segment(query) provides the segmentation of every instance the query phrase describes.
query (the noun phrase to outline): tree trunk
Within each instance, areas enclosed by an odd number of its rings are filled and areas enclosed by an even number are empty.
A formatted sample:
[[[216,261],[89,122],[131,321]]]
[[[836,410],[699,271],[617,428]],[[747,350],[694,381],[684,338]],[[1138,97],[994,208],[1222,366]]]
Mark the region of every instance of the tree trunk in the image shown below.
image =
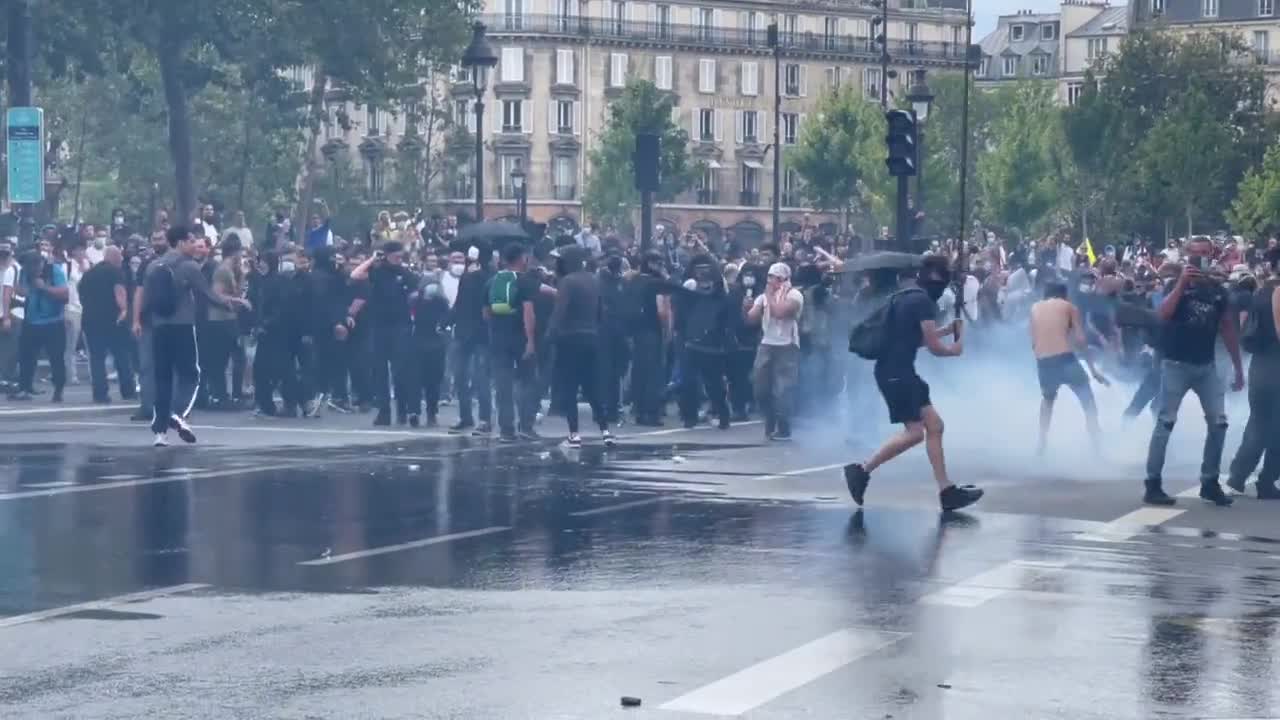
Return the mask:
[[[1186,206],[1187,233],[1186,240],[1190,239],[1192,235],[1193,223],[1193,210],[1192,205],[1189,201]]]
[[[159,45],[157,52],[168,115],[169,144],[175,179],[176,217],[170,219],[173,225],[190,223],[196,216],[196,194],[191,143],[191,134],[188,101],[181,77],[181,69],[183,40],[172,30],[177,26],[176,18],[169,17],[176,11],[168,4],[164,4],[166,36]]]
[[[251,120],[256,110],[255,96],[253,88],[249,88],[249,95],[244,120],[243,150],[238,184],[237,207],[240,212],[245,212],[245,199],[248,176],[252,165],[251,142],[251,134],[254,126]],[[245,221],[252,222],[252,218]]]
[[[324,101],[328,83],[328,77],[322,66],[316,69],[314,85],[311,91],[309,119],[308,124],[310,134],[303,148],[304,155],[296,187],[298,203],[294,213],[294,225],[300,241],[304,239],[300,234],[305,231],[313,198],[314,179],[317,171],[317,149],[326,119]]]

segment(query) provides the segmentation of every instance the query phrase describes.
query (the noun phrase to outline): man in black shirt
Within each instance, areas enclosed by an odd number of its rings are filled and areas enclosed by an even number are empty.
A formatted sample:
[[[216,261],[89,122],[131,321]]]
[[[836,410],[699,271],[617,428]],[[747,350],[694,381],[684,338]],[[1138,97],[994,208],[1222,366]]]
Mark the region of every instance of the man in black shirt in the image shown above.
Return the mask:
[[[634,316],[627,322],[632,335],[632,370],[630,391],[636,423],[643,426],[658,426],[662,424],[666,380],[665,355],[666,343],[671,335],[671,319],[668,284],[665,275],[664,259],[657,251],[649,251],[642,257],[640,271],[626,282],[627,303]]]
[[[1233,392],[1245,387],[1236,323],[1229,316],[1228,293],[1222,285],[1207,274],[1213,249],[1212,242],[1205,238],[1190,240],[1184,247],[1187,257],[1181,275],[1167,286],[1167,293],[1156,312],[1164,324],[1160,334],[1162,380],[1159,398],[1159,415],[1150,442],[1147,461],[1144,502],[1155,505],[1174,505],[1177,501],[1163,491],[1162,474],[1168,444],[1182,400],[1189,390],[1199,397],[1206,419],[1207,431],[1200,474],[1200,497],[1223,507],[1232,503],[1218,484],[1227,425],[1225,406],[1225,390],[1214,363],[1217,336],[1221,333],[1234,367]]]
[[[490,277],[486,291],[485,316],[488,320],[490,332],[490,366],[493,374],[501,442],[516,441],[517,418],[520,431],[531,435],[538,407],[537,358],[537,324],[534,301],[541,290],[540,278],[527,272],[528,252],[522,244],[514,243],[504,249],[502,255],[504,269]]]
[[[565,248],[560,258],[564,275],[560,278],[547,333],[555,341],[554,370],[557,377],[555,388],[560,394],[560,406],[564,411],[569,430],[568,443],[569,447],[580,447],[582,442],[579,434],[578,399],[580,389],[587,398],[605,444],[612,446],[614,439],[608,428],[608,418],[601,401],[604,366],[600,351],[600,325],[602,313],[600,284],[596,276],[585,269],[585,251],[578,248]]]
[[[84,309],[82,324],[89,352],[94,403],[110,403],[105,362],[106,356],[110,352],[117,372],[121,398],[127,400],[133,399],[136,394],[130,358],[130,339],[126,322],[129,317],[129,309],[122,253],[118,247],[110,246],[105,249],[103,261],[86,272],[81,279],[78,287],[81,303]]]
[[[942,443],[943,421],[931,402],[928,385],[917,375],[914,365],[918,349],[922,344],[938,357],[959,356],[963,351],[959,318],[944,327],[936,327],[937,303],[949,283],[950,273],[947,258],[940,256],[928,256],[916,280],[908,283],[890,298],[882,345],[874,369],[875,380],[888,408],[891,422],[904,425],[904,431],[888,441],[866,462],[844,466],[844,475],[854,501],[861,507],[872,472],[880,466],[923,441],[940,491],[940,503],[944,511],[956,510],[975,503],[982,497],[983,491],[973,486],[956,486],[950,482],[946,470]],[[949,346],[943,345],[941,339],[954,333],[956,340]]]
[[[492,274],[487,263],[478,263],[459,278],[456,298],[451,311],[450,323],[454,328],[451,364],[454,372],[454,384],[457,393],[459,420],[449,431],[457,433],[474,430],[477,435],[487,435],[491,432],[492,396],[489,367],[488,330],[484,315],[487,298],[488,281]],[[479,426],[474,425],[477,409],[480,422]],[[477,408],[473,409],[473,397]]]
[[[418,281],[415,275],[404,266],[404,248],[398,241],[384,243],[382,248],[352,272],[352,279],[358,281],[369,280],[369,296],[361,317],[369,325],[372,333],[373,385],[378,411],[374,421],[375,426],[391,425],[389,370],[396,390],[398,421],[404,424],[413,410],[407,406],[410,393],[409,377],[413,346],[410,319],[410,304],[416,297]]]

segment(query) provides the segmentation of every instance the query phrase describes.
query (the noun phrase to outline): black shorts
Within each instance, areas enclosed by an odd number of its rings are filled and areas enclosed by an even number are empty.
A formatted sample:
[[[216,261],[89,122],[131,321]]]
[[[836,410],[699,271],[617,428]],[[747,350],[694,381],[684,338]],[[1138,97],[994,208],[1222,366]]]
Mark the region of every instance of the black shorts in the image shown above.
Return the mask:
[[[1075,353],[1065,353],[1044,358],[1038,359],[1037,366],[1040,386],[1043,396],[1050,399],[1055,397],[1060,387],[1065,385],[1078,393],[1083,386],[1086,390],[1089,386],[1089,379]]]
[[[923,421],[922,410],[931,404],[929,386],[913,371],[892,373],[875,372],[877,386],[888,408],[891,424],[901,424]]]

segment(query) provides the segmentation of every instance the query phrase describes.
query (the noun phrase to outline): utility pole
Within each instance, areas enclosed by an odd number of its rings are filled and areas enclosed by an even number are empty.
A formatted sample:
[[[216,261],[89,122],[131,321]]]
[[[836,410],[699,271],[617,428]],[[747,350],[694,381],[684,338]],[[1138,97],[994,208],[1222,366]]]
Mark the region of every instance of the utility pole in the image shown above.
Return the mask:
[[[775,78],[774,129],[773,146],[774,154],[773,161],[772,231],[773,243],[777,246],[781,246],[781,219],[780,215],[781,205],[781,175],[782,161],[781,128],[782,89],[781,76],[781,44],[779,34],[779,27],[776,22],[768,26],[768,43],[773,49]]]
[[[875,0],[881,8],[881,17],[879,18],[880,32],[878,36],[881,52],[881,82],[880,95],[882,110],[888,112],[888,86],[890,55],[888,49],[888,0]]]
[[[9,0],[7,12],[7,82],[9,94],[8,107],[30,107],[32,103],[32,83],[31,79],[32,45],[30,0]],[[34,207],[26,203],[16,205],[12,209],[19,217],[19,247],[29,247],[34,239]]]

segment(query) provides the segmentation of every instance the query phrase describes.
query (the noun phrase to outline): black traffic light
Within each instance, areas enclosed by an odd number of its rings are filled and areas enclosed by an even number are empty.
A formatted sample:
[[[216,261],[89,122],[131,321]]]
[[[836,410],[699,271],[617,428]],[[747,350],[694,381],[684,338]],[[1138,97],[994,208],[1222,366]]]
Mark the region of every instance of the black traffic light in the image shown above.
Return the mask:
[[[890,175],[896,177],[908,177],[917,175],[917,133],[916,120],[913,112],[895,109],[885,112],[888,130],[886,140],[888,151],[886,162]]]
[[[635,174],[635,186],[637,190],[655,192],[659,190],[661,181],[660,176],[660,163],[661,147],[660,136],[653,133],[637,133],[635,151],[633,158]]]

